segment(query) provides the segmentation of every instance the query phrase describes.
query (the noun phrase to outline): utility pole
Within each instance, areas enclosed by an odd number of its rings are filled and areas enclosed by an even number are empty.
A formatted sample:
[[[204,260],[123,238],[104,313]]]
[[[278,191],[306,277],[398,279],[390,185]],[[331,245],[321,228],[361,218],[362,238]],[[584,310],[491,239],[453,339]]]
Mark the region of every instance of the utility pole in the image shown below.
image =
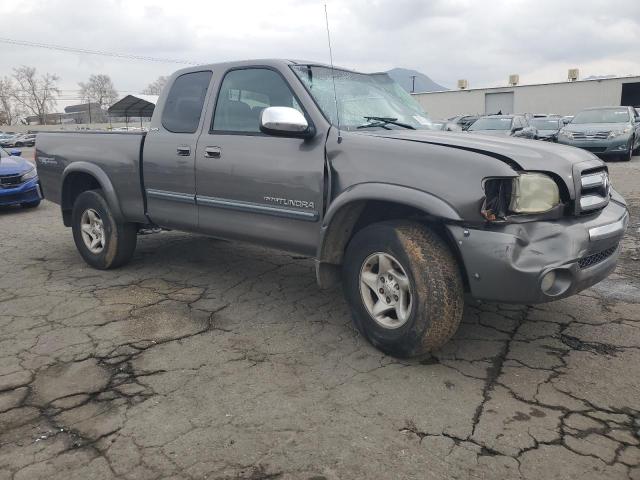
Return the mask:
[[[415,83],[416,75],[411,75],[412,82],[412,86],[411,93],[415,93]]]

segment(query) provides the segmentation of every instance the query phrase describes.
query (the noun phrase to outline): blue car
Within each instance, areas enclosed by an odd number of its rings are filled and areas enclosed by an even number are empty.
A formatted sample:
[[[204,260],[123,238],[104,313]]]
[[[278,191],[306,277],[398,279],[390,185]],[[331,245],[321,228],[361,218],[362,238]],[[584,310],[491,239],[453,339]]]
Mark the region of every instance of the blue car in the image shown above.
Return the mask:
[[[8,152],[0,147],[0,207],[14,205],[20,205],[26,208],[33,208],[38,206],[42,198],[42,195],[36,170],[33,164],[22,158],[20,150],[12,150]]]

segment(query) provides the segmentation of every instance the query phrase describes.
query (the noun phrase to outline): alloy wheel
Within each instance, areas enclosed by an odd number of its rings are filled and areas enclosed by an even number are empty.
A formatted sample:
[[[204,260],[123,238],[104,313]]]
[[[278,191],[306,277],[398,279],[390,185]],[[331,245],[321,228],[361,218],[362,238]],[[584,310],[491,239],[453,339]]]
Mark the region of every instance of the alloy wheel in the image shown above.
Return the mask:
[[[360,291],[364,305],[374,321],[382,327],[388,329],[397,329],[407,323],[411,314],[413,295],[410,280],[404,269],[398,260],[388,253],[377,252],[368,256],[363,263],[360,272]]]
[[[97,212],[93,209],[88,209],[83,212],[81,219],[81,230],[82,238],[87,248],[94,254],[98,254],[102,252],[105,246],[105,237],[103,221]]]

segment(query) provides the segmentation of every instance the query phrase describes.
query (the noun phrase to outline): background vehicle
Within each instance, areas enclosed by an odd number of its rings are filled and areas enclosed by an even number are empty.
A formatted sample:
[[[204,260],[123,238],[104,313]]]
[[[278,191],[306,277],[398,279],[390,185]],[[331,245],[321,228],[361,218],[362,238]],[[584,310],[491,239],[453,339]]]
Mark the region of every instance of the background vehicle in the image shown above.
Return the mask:
[[[22,152],[13,149],[10,153],[0,147],[0,206],[20,205],[27,208],[38,207],[42,197],[38,182],[38,176],[35,167],[29,162],[20,156]]]
[[[536,117],[531,120],[531,125],[537,129],[537,139],[548,141],[556,142],[559,130],[564,126],[561,117],[557,117]]]
[[[471,133],[503,137],[509,136],[533,139],[537,138],[537,132],[536,128],[529,124],[524,115],[491,115],[484,116],[479,119],[470,126],[467,131]]]
[[[64,225],[71,226],[76,247],[87,263],[99,269],[115,268],[132,259],[138,229],[148,225],[197,232],[231,240],[248,241],[314,257],[318,284],[326,289],[342,285],[358,329],[379,349],[398,356],[419,355],[442,346],[455,332],[461,320],[465,287],[474,297],[516,303],[538,303],[565,297],[603,280],[615,267],[621,239],[629,219],[624,200],[609,187],[607,167],[590,153],[541,142],[528,142],[430,130],[431,123],[415,100],[386,74],[364,74],[311,63],[267,60],[198,66],[181,70],[170,77],[155,109],[148,132],[38,133],[36,159],[45,195],[61,206]]]
[[[36,138],[36,134],[24,134],[14,138],[12,146],[17,147],[21,147],[26,146],[30,147],[35,145]]]
[[[13,146],[14,142],[18,135],[16,134],[12,134],[14,135],[3,135],[0,139],[0,147],[4,148]]]
[[[481,115],[460,115],[450,118],[449,121],[450,123],[458,125],[465,132]]]
[[[625,106],[621,107],[601,107],[586,109],[576,114],[571,122],[560,130],[558,136],[558,142],[564,144],[582,148],[604,158],[615,157],[625,161],[631,160],[633,154],[640,150],[640,118],[634,108]]]
[[[431,120],[432,126],[434,130],[449,131],[462,131],[462,128],[458,124],[451,122],[447,120]]]

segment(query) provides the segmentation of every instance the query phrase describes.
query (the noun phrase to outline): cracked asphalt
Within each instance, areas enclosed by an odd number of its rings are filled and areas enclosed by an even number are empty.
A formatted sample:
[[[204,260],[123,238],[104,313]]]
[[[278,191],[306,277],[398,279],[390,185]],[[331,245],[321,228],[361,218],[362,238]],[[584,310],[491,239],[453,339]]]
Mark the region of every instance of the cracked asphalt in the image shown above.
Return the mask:
[[[311,479],[640,479],[640,157],[629,163],[609,163],[614,185],[627,199],[633,212],[619,268],[608,280],[572,298],[534,307],[467,302],[462,327],[452,342],[426,360],[404,361],[385,356],[367,344],[351,327],[348,310],[340,291],[318,291],[311,260],[278,252],[174,231],[141,237],[132,263],[116,271],[93,271],[76,252],[70,231],[62,226],[58,207],[46,201],[36,210],[4,209],[0,217],[0,479]]]

